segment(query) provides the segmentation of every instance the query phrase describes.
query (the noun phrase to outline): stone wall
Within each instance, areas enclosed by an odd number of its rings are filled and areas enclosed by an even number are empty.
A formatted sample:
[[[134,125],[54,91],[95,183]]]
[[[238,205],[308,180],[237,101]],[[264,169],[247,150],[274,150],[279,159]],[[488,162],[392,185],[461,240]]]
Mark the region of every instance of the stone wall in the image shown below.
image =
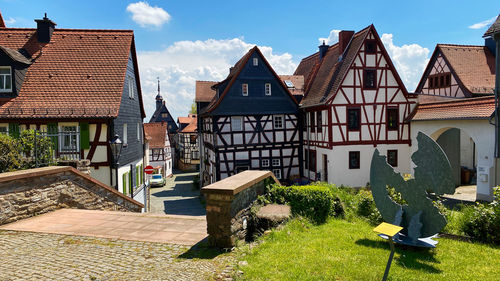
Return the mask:
[[[272,183],[279,183],[272,173],[268,171],[245,171],[243,172],[204,187],[201,190],[206,197],[207,225],[207,231],[209,235],[209,243],[213,246],[224,248],[232,248],[235,244],[236,240],[245,238],[250,220],[250,208],[252,204],[257,197],[265,192],[265,185]]]
[[[0,225],[62,208],[75,208],[82,209],[123,211],[140,212],[144,206],[140,203],[118,192],[112,188],[71,167],[47,167],[6,173],[0,174]]]

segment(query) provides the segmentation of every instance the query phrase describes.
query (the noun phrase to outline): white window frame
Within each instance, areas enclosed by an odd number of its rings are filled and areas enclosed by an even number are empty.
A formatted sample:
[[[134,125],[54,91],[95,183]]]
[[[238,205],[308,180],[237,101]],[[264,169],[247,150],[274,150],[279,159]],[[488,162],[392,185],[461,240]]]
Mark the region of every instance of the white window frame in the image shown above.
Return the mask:
[[[7,69],[9,70],[9,74],[0,74],[0,76],[3,76],[4,80],[4,85],[0,85],[0,92],[12,92],[13,87],[12,74],[12,68],[9,66],[0,66],[0,69]],[[5,88],[5,86],[8,80],[10,81],[10,88]]]
[[[141,140],[141,136],[140,123],[137,123],[137,141],[139,142]]]
[[[78,151],[80,150],[79,145],[79,135],[78,126],[76,125],[64,125],[59,127],[60,134],[59,137],[60,138],[59,143],[59,151],[62,152],[74,151]],[[69,140],[69,145],[65,145],[67,140]],[[70,130],[65,130],[68,128]]]
[[[8,136],[9,132],[9,126],[7,125],[0,125],[0,128],[4,128],[5,130],[5,132],[0,132],[1,133],[7,134]]]
[[[273,121],[274,129],[283,129],[284,127],[284,116],[282,115],[274,115],[273,117]],[[277,124],[280,124],[276,122],[280,119],[281,119],[281,125],[278,126]]]
[[[128,141],[127,127],[127,123],[124,123],[123,126],[123,141],[122,139],[123,145],[127,145]]]
[[[282,179],[281,170],[282,169],[273,169],[273,173],[277,179]]]
[[[134,99],[135,93],[134,93],[135,91],[134,86],[134,82],[133,84],[134,81],[132,77],[130,76],[129,75],[128,83],[128,87],[129,97],[130,99]]]
[[[271,83],[266,83],[265,86],[265,95],[267,96],[271,96],[272,92],[271,91]]]
[[[242,86],[242,95],[244,96],[248,96],[248,85],[247,83],[243,83]]]
[[[272,165],[273,167],[280,166],[281,164],[281,163],[280,159],[272,159]]]
[[[264,167],[269,167],[270,165],[269,159],[262,159],[261,162],[261,166]]]
[[[253,58],[253,66],[258,66],[258,58]]]
[[[232,116],[231,119],[231,130],[234,131],[243,131],[243,117],[241,116]],[[240,124],[239,128],[235,126],[238,124],[234,122],[237,120],[239,120]]]

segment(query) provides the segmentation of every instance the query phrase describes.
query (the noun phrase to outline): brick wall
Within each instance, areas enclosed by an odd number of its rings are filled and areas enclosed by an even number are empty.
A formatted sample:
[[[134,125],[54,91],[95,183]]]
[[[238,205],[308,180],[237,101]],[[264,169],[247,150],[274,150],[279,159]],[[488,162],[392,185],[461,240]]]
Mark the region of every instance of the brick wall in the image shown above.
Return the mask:
[[[111,188],[71,167],[47,167],[0,174],[0,225],[62,208],[75,208],[82,209],[123,211],[140,212],[143,207],[141,203],[127,197]]]

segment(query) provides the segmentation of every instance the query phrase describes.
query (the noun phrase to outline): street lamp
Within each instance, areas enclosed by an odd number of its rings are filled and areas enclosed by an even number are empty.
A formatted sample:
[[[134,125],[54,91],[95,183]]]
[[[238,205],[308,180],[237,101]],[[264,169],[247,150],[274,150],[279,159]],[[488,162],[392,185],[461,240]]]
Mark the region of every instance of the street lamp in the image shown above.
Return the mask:
[[[115,189],[118,190],[118,164],[119,164],[118,160],[120,156],[121,151],[123,144],[121,140],[119,138],[118,134],[114,134],[116,135],[111,139],[110,144],[113,157],[115,170],[116,180],[116,184]]]

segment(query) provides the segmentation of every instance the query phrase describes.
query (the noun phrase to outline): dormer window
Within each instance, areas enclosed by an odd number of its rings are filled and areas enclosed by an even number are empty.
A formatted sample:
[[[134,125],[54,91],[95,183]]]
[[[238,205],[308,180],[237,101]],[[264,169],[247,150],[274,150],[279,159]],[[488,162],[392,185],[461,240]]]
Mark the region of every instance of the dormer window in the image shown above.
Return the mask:
[[[9,66],[1,66],[0,69],[0,92],[12,92],[12,82],[11,67]]]
[[[253,58],[253,66],[258,66],[258,58]]]

